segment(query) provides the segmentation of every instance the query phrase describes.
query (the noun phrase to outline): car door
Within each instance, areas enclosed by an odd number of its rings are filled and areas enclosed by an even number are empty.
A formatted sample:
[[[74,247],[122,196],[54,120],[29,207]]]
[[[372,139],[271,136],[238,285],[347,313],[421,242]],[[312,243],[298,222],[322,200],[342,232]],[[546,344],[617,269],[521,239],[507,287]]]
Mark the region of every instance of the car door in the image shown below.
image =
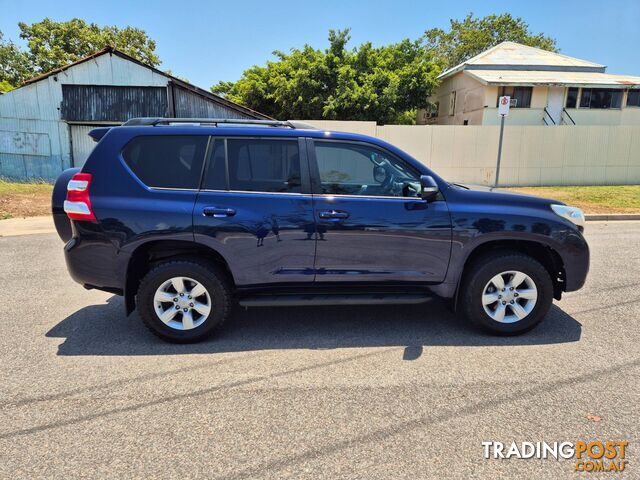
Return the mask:
[[[442,199],[428,203],[420,197],[420,172],[407,162],[384,150],[369,143],[322,139],[308,139],[314,198],[314,212],[317,228],[317,241],[315,267],[317,282],[375,281],[386,282],[440,282],[444,280],[448,265],[451,243],[451,224],[446,202]]]
[[[303,139],[283,137],[244,137],[230,136],[226,138],[211,137],[201,190],[196,201],[193,216],[195,241],[210,247],[222,255],[227,262],[237,285],[312,282],[315,247],[313,213],[305,143]]]

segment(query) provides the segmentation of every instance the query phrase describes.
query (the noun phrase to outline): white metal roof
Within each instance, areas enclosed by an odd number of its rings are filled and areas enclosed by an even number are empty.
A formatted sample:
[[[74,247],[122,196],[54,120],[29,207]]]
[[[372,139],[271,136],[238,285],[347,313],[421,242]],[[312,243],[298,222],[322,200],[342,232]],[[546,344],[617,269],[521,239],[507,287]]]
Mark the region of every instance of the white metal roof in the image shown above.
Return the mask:
[[[520,70],[526,69],[531,70],[582,70],[603,71],[606,67],[600,64],[528,46],[513,42],[503,42],[442,73],[439,78],[447,77],[462,70],[491,69],[492,66],[498,68]]]
[[[524,86],[547,85],[555,85],[583,87],[626,88],[640,87],[640,77],[593,72],[536,71],[494,70],[465,70],[464,73],[476,79],[485,85],[520,85]]]

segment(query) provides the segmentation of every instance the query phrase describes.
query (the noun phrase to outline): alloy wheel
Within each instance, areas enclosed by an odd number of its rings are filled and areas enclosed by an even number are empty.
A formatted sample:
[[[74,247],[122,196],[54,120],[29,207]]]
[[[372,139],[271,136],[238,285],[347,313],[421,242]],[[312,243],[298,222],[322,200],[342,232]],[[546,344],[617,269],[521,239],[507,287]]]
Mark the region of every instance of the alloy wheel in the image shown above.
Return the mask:
[[[502,323],[513,323],[522,320],[529,315],[536,305],[538,294],[537,288],[533,279],[521,271],[506,271],[495,275],[484,287],[482,297],[482,304],[485,311],[493,320]]]
[[[204,323],[211,313],[212,307],[211,297],[204,285],[194,279],[186,277],[174,277],[160,284],[154,295],[154,310],[159,319],[169,327],[178,330],[190,330],[198,327]]]

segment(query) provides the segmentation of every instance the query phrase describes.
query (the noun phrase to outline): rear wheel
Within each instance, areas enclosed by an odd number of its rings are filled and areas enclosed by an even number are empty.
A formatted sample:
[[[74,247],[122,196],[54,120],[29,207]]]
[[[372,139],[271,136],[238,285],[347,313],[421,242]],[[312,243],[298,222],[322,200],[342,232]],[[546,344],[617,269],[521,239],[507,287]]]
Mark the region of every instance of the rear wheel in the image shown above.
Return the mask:
[[[225,274],[218,267],[190,260],[172,260],[154,267],[142,280],[138,292],[137,303],[140,315],[144,323],[154,334],[167,341],[179,343],[187,343],[199,341],[211,335],[227,318],[230,308],[230,297]]]
[[[552,280],[547,270],[535,259],[527,255],[516,253],[507,253],[499,255],[486,255],[472,263],[461,286],[459,309],[463,316],[477,326],[495,334],[514,335],[526,332],[533,328],[543,320],[551,305],[553,296],[553,287]]]

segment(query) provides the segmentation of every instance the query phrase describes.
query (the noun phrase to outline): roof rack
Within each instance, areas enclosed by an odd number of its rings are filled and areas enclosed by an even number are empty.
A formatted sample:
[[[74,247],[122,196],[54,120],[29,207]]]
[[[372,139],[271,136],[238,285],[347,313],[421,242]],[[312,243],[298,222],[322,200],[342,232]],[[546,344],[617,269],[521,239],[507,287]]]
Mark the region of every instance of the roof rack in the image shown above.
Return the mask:
[[[140,118],[133,118],[123,123],[123,126],[153,126],[180,123],[189,124],[195,124],[212,125],[217,126],[221,124],[252,125],[272,127],[281,127],[296,128],[294,122],[271,120],[243,119],[211,118],[170,118],[148,117],[142,117]]]

